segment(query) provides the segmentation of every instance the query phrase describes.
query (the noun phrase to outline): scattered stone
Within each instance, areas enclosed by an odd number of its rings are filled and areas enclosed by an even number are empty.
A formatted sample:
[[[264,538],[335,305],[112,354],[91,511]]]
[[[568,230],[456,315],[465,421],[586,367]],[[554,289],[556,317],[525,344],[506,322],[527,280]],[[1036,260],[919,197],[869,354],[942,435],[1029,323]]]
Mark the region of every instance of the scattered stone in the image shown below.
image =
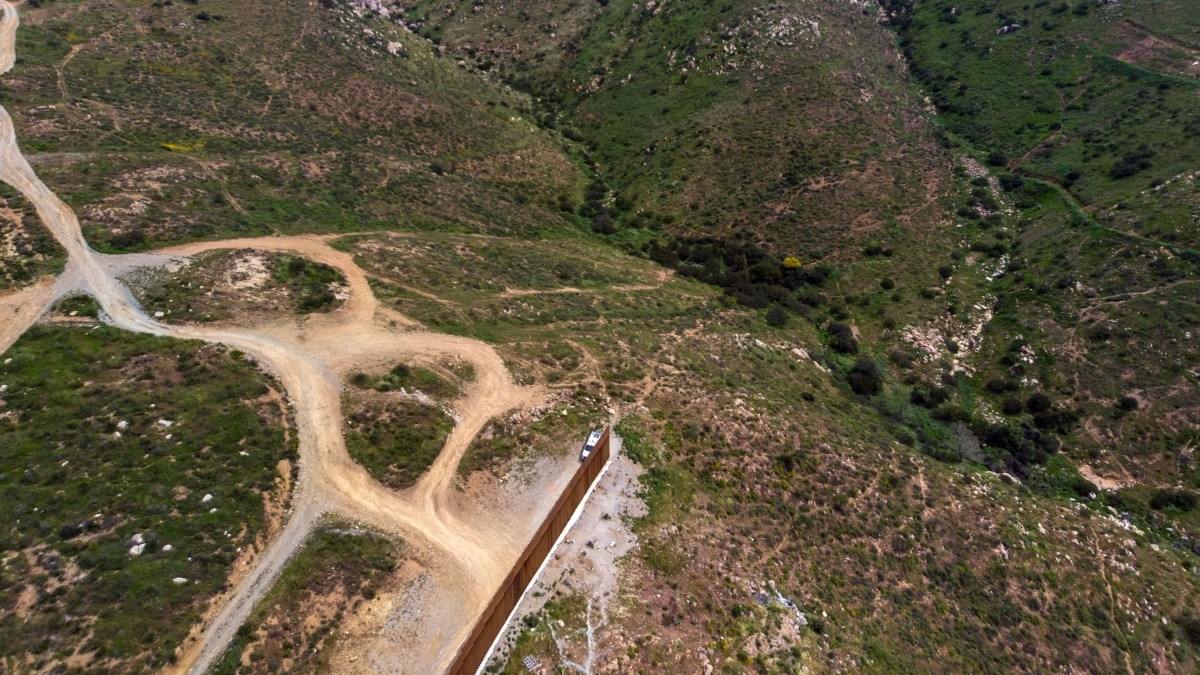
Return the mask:
[[[169,544],[167,544],[163,546],[161,550],[164,552],[169,552],[173,550],[173,545]]]
[[[181,577],[176,577],[172,579],[173,584],[179,585],[186,584],[189,579]]]
[[[207,503],[213,500],[213,495],[209,494],[205,494],[201,500],[202,503]]]

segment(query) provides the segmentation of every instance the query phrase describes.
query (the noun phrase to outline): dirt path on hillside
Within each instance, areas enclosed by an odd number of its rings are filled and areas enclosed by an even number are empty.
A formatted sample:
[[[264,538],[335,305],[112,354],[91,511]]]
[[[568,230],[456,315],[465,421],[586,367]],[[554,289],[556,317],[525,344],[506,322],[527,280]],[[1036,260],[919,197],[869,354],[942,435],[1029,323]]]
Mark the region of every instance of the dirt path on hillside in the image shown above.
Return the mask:
[[[444,601],[435,616],[421,616],[438,627],[439,642],[409,646],[404,653],[404,671],[429,672],[445,669],[477,616],[507,572],[541,518],[512,518],[469,508],[452,488],[459,460],[477,434],[491,417],[541,401],[543,391],[513,384],[500,357],[487,344],[463,338],[397,328],[416,324],[376,302],[364,273],[349,254],[331,249],[322,237],[257,238],[192,244],[167,251],[177,257],[222,247],[294,252],[341,270],[350,286],[351,297],[344,309],[324,315],[279,321],[250,329],[168,325],[147,317],[114,272],[165,258],[100,255],[89,249],[73,211],[42,183],[19,150],[10,116],[0,107],[0,179],[17,189],[34,205],[42,221],[69,254],[68,263],[57,282],[0,298],[0,315],[24,315],[0,333],[0,348],[5,348],[68,288],[94,295],[108,322],[125,330],[222,343],[245,352],[280,379],[294,408],[300,445],[300,473],[287,522],[208,621],[181,650],[176,672],[204,673],[220,658],[231,638],[324,513],[338,513],[401,535],[428,558]],[[384,488],[348,456],[342,436],[341,402],[342,378],[352,370],[414,357],[436,359],[448,356],[465,359],[475,368],[475,380],[456,404],[459,420],[430,471],[411,489],[399,492]],[[12,3],[0,0],[0,73],[12,66],[18,16]],[[552,490],[539,492],[521,511],[534,515],[547,513],[558,494]]]
[[[0,354],[4,353],[42,314],[54,296],[54,280],[49,278],[43,278],[34,285],[17,291],[12,291],[0,295]]]

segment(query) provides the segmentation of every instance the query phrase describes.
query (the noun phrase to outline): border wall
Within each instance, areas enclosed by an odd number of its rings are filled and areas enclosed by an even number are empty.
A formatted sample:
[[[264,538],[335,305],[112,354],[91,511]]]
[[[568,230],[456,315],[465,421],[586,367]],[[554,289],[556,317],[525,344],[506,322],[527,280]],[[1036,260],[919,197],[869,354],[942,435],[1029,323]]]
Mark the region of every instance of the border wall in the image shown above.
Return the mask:
[[[605,429],[593,452],[583,461],[563,493],[555,504],[481,616],[448,670],[446,675],[475,675],[518,602],[574,513],[611,456],[609,429]]]

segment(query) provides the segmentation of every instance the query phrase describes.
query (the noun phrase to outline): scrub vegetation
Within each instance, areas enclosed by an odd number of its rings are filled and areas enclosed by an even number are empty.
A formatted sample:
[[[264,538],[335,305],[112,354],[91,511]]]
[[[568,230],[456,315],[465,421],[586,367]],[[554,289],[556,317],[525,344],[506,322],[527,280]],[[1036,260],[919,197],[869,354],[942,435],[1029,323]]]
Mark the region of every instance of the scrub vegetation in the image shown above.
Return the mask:
[[[537,459],[575,451],[588,431],[612,423],[639,465],[647,514],[621,524],[638,539],[596,638],[601,661],[623,672],[1054,672],[1192,672],[1200,661],[1200,503],[1197,275],[1197,11],[1188,2],[828,0],[502,3],[459,0],[208,0],[165,2],[60,0],[23,6],[17,65],[0,90],[41,176],[79,212],[88,241],[102,251],[141,251],[196,239],[327,232],[367,273],[378,300],[429,329],[492,343],[517,381],[546,388],[542,404],[489,421],[458,466],[466,491],[516,478]],[[0,630],[8,669],[47,667],[78,654],[104,670],[158,669],[224,579],[225,565],[262,530],[262,502],[292,444],[267,381],[221,349],[90,330],[95,304],[73,297],[4,356],[0,413],[9,544],[0,565]],[[220,672],[322,669],[342,622],[407,553],[404,545],[337,523],[320,529],[238,637]],[[389,488],[410,487],[435,458],[454,422],[447,411],[472,378],[452,364],[407,363],[349,376],[343,402],[349,453]],[[203,254],[189,267],[146,280],[138,299],[165,321],[253,320],[337,309],[342,279],[330,269],[290,256],[233,251]],[[1,256],[0,283],[18,287],[61,266],[61,253],[39,236],[27,207],[6,191],[0,226],[21,253],[19,265]],[[560,586],[518,640],[505,672],[519,672],[523,655],[558,663],[554,631],[588,630],[587,599]],[[202,485],[216,471],[244,478],[238,489]],[[284,619],[305,612],[320,619],[298,628]],[[217,512],[193,504],[211,490]]]
[[[103,326],[67,327],[35,326],[5,353],[0,378],[0,515],[7,524],[0,534],[0,660],[11,673],[74,668],[132,673],[161,668],[173,662],[174,651],[226,581],[234,561],[264,543],[269,531],[268,506],[278,513],[287,497],[282,488],[292,478],[284,460],[295,459],[295,442],[275,384],[245,361],[210,345],[131,334]]]

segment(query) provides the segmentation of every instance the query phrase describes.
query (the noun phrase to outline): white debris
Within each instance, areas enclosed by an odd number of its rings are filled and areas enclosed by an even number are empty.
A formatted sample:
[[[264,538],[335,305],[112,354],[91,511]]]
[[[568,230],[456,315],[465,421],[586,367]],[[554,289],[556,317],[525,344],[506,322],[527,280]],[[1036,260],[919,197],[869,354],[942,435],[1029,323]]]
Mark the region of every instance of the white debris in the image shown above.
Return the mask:
[[[205,494],[202,498],[201,502],[203,503],[207,503],[213,500],[213,495],[209,494]]]
[[[173,545],[169,544],[167,544],[163,546],[161,550],[164,552],[169,552],[173,550]]]
[[[172,579],[173,584],[179,585],[186,584],[189,579],[181,577],[176,577]]]
[[[170,428],[174,423],[172,420],[159,419],[157,423],[162,426],[166,428]]]
[[[128,426],[128,422],[124,420],[118,422],[117,427],[118,430],[123,430],[127,428]]]
[[[132,536],[132,541],[135,543],[144,543],[144,537],[142,533],[138,533]]]
[[[146,544],[142,543],[138,543],[130,547],[128,551],[130,555],[134,556],[138,556],[144,551]]]
[[[215,513],[217,512],[217,508],[212,508],[210,511],[210,515],[211,513]]]
[[[157,318],[163,318],[164,316],[164,312],[160,311],[156,311],[155,313],[154,311],[154,317]]]
[[[250,456],[250,454],[248,452],[244,451],[239,451],[239,455],[242,456]]]

